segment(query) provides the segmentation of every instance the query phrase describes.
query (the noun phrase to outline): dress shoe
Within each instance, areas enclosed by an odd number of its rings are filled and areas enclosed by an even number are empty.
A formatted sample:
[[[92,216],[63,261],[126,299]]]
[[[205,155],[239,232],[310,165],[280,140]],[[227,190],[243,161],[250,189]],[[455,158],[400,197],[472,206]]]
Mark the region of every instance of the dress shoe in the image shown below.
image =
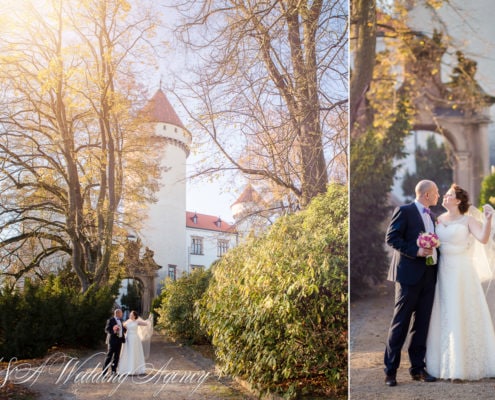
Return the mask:
[[[392,387],[397,385],[396,376],[397,375],[386,375],[385,382],[387,386]]]
[[[411,374],[412,379],[414,380],[426,382],[435,382],[437,379],[431,375],[426,372],[427,371],[423,369],[415,373]]]

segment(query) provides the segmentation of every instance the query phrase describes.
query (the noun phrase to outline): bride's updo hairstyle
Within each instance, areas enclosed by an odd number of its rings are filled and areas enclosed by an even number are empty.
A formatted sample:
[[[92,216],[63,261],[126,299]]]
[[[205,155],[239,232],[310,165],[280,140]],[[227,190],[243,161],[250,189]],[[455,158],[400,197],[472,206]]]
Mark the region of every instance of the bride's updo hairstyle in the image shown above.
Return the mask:
[[[456,199],[460,200],[460,202],[458,206],[458,208],[461,214],[465,214],[468,210],[470,206],[468,192],[466,191],[456,184],[452,184],[451,188],[455,193]]]
[[[138,313],[137,312],[133,310],[133,311],[130,312],[130,314],[131,314],[136,318],[134,319],[138,319]]]

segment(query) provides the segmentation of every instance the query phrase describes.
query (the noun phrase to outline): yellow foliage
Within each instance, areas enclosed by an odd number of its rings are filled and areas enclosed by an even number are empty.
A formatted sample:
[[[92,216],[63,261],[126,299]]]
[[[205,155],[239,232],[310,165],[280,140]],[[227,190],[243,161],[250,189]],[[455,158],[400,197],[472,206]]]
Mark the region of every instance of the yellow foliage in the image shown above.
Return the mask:
[[[432,7],[432,8],[436,10],[440,9],[445,1],[446,0],[427,0],[427,4]]]

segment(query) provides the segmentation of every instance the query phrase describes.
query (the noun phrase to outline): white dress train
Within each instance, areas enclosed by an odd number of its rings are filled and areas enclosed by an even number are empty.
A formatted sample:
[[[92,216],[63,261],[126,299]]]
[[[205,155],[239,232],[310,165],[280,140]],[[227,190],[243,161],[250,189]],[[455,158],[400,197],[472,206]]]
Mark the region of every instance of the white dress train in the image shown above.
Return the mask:
[[[490,312],[481,282],[473,262],[474,237],[470,234],[468,226],[468,216],[466,215],[455,221],[438,223],[436,230],[440,240],[440,253],[437,282],[435,296],[427,341],[426,366],[429,373],[441,379],[477,380],[489,377],[495,377],[495,333]]]

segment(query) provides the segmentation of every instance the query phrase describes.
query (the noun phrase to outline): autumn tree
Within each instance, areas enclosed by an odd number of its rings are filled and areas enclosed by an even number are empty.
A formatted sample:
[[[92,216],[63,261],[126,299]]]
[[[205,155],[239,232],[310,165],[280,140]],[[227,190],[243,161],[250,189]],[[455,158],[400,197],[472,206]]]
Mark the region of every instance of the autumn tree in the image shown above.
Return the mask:
[[[449,1],[441,0],[422,0],[412,1],[396,0],[392,1],[386,0],[352,0],[350,7],[350,57],[351,61],[350,82],[350,130],[352,138],[364,134],[368,127],[372,126],[375,118],[380,112],[376,113],[369,103],[370,97],[370,91],[373,85],[377,53],[377,40],[386,41],[387,47],[394,47],[400,51],[405,51],[405,60],[408,56],[404,44],[412,36],[418,34],[407,27],[408,13],[412,7],[423,7],[428,10],[433,18],[445,27],[437,11],[440,7],[445,6],[453,8],[455,13],[459,11]],[[395,58],[395,67],[400,68]]]
[[[134,77],[136,57],[142,62],[146,59],[147,37],[154,29],[152,16],[143,10],[132,10],[129,2],[123,0],[101,1],[50,0],[45,2],[24,2],[25,9],[13,9],[10,22],[2,27],[4,31],[0,45],[0,181],[0,261],[3,276],[11,276],[14,281],[29,273],[41,275],[63,262],[68,262],[77,275],[83,293],[93,284],[100,285],[108,276],[111,256],[118,237],[122,236],[131,221],[128,217],[133,204],[151,200],[158,175],[150,132],[140,128],[134,112],[142,97]]]
[[[347,180],[347,2],[343,0],[321,1],[272,0],[262,2],[202,0],[181,2],[178,9],[185,21],[176,30],[181,43],[198,54],[191,63],[191,76],[175,91],[194,124],[196,132],[214,145],[215,158],[209,153],[209,162],[197,175],[238,171],[253,182],[262,180],[282,190],[286,202],[298,203],[296,207],[304,207],[316,194],[325,192],[329,178]]]

